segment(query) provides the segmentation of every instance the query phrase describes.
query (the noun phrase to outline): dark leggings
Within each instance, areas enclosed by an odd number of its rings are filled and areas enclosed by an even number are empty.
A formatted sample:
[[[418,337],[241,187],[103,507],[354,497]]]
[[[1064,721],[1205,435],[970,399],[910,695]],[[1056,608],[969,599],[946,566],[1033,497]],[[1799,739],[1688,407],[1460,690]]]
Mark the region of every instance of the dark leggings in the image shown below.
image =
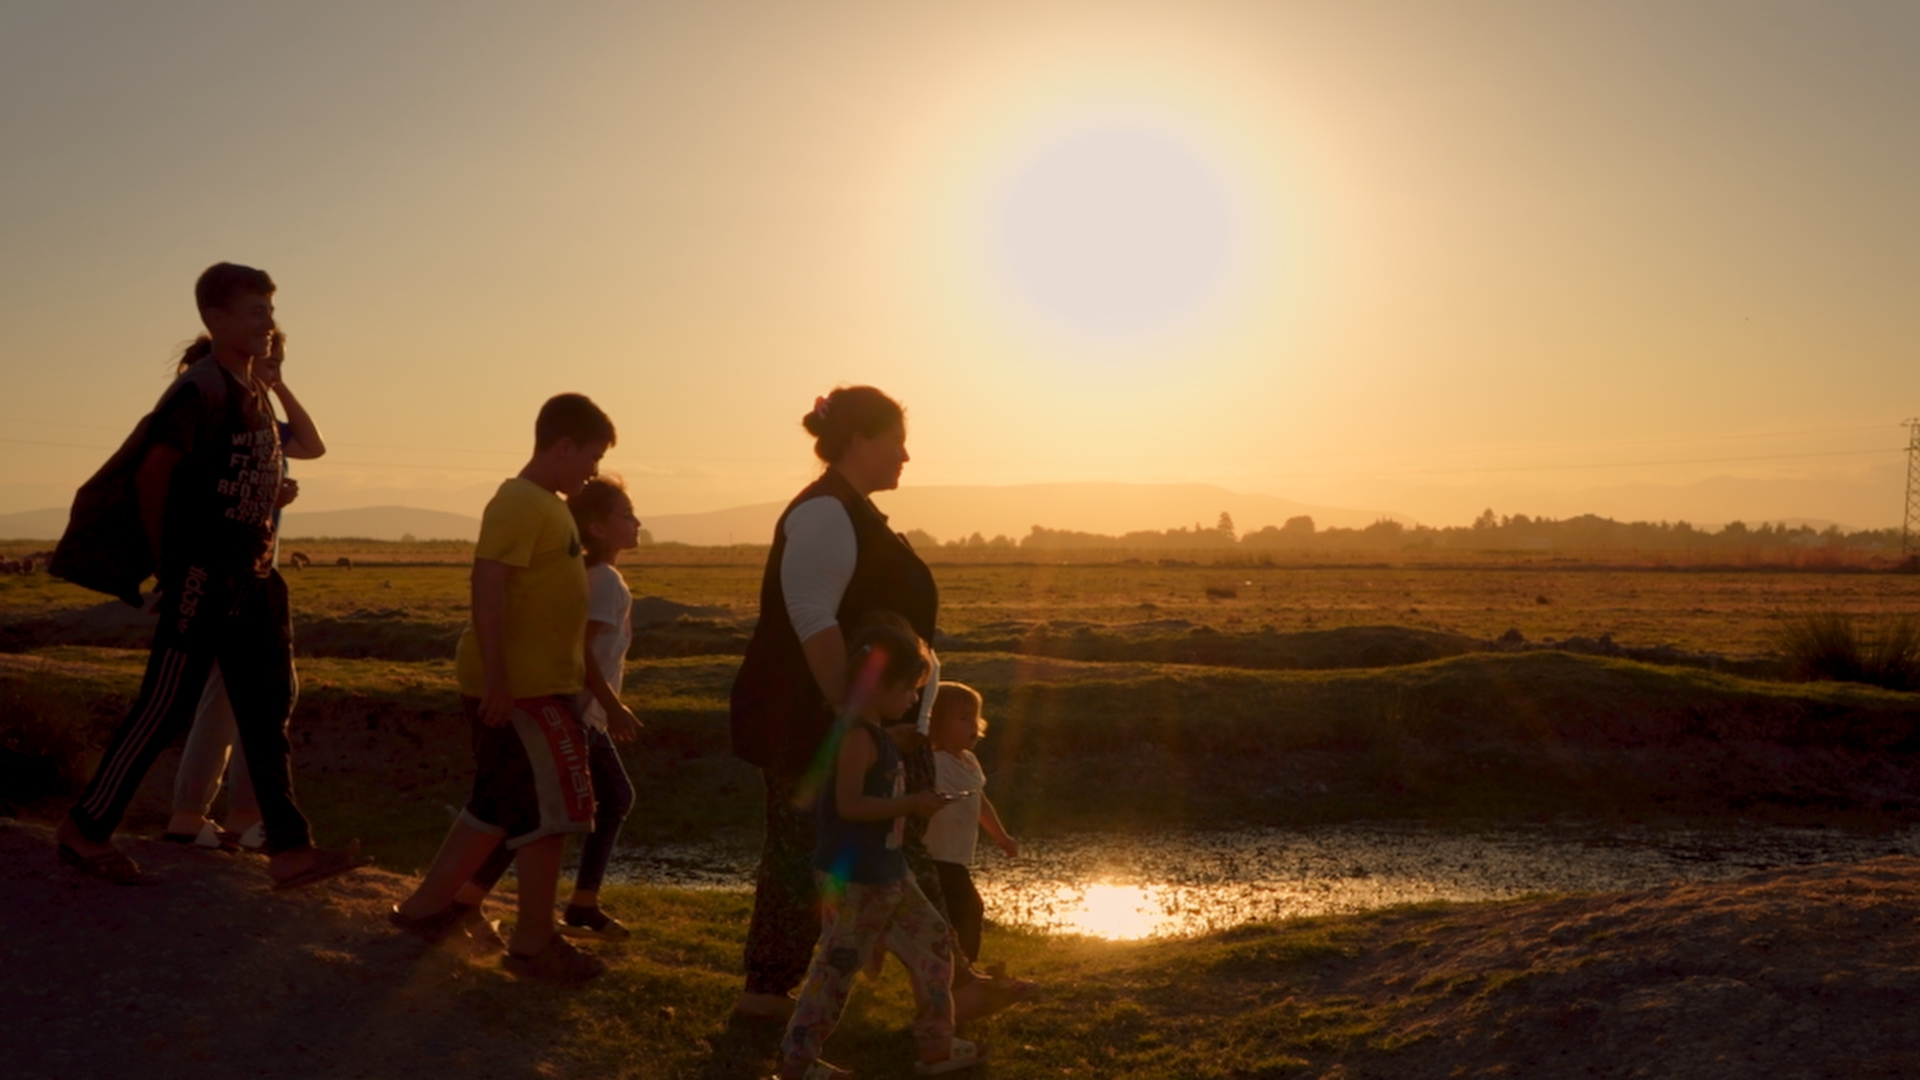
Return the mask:
[[[971,879],[969,868],[962,864],[934,861],[933,865],[940,881],[944,895],[949,922],[958,938],[960,947],[968,961],[977,962],[980,952],[984,918],[984,904]]]
[[[576,890],[597,892],[603,883],[606,870],[620,830],[633,804],[634,792],[622,759],[607,734],[596,730],[588,730],[588,764],[595,797],[595,824],[583,843],[576,879]],[[515,852],[500,843],[472,879],[484,890],[491,890],[513,862]]]
[[[822,930],[812,864],[816,826],[812,802],[794,806],[797,777],[783,771],[763,770],[766,803],[764,844],[755,882],[755,899],[744,952],[745,988],[746,993],[782,996],[798,987],[804,978]]]

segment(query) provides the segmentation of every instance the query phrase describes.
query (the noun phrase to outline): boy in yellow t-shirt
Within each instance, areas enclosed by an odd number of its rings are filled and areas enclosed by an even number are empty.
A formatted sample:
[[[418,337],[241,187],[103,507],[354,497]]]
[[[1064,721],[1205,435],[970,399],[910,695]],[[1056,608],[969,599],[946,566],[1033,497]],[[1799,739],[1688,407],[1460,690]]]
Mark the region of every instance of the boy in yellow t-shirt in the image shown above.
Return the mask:
[[[515,851],[518,874],[518,916],[504,965],[516,974],[559,982],[579,982],[602,973],[604,962],[578,951],[555,933],[554,909],[565,836],[592,829],[593,803],[586,739],[573,705],[589,677],[583,651],[589,594],[582,546],[565,501],[596,474],[599,461],[616,437],[606,414],[583,395],[563,394],[549,400],[538,415],[534,455],[518,476],[504,482],[485,510],[472,573],[472,617],[457,648],[456,669],[465,711],[471,723],[476,775],[470,799],[416,891],[393,911],[391,921],[403,930],[435,942],[459,930],[468,907],[455,902],[456,893],[502,841]]]

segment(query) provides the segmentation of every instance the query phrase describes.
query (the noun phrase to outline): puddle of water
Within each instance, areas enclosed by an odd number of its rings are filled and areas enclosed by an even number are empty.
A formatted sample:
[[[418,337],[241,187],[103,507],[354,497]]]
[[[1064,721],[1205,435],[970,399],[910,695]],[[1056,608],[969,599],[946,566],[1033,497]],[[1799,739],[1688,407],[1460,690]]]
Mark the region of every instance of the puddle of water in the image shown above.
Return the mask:
[[[1639,890],[1673,883],[1723,880],[1777,867],[1867,859],[1889,854],[1920,855],[1920,827],[1889,835],[1860,835],[1825,829],[1752,826],[1733,830],[1607,829],[1547,826],[1465,831],[1406,825],[1367,824],[1297,829],[1262,829],[1125,836],[1081,834],[1023,840],[1022,858],[1009,861],[985,843],[974,875],[991,919],[999,924],[1120,939],[1201,934],[1249,922],[1347,912],[1425,901],[1484,901],[1544,892]],[[612,877],[627,882],[698,888],[747,888],[752,878],[757,851],[711,845],[672,845],[617,853]]]

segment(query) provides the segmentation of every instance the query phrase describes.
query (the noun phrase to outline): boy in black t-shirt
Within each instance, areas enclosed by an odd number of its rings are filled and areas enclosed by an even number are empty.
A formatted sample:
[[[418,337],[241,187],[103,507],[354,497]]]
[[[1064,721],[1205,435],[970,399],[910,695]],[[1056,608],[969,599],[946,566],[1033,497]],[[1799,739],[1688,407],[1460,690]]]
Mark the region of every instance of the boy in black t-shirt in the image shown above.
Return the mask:
[[[272,280],[260,270],[222,262],[206,270],[196,284],[196,300],[213,349],[178,378],[155,412],[135,482],[143,530],[154,553],[162,602],[142,688],[78,802],[56,832],[60,859],[88,874],[123,885],[147,881],[135,863],[111,844],[111,837],[142,779],[162,749],[190,724],[213,663],[220,664],[263,819],[271,875],[277,889],[310,884],[365,864],[355,843],[336,851],[314,849],[307,821],[294,802],[286,727],[295,697],[287,587],[273,566],[274,510],[281,500],[282,450],[266,387],[253,377],[254,360],[269,353],[274,326]]]

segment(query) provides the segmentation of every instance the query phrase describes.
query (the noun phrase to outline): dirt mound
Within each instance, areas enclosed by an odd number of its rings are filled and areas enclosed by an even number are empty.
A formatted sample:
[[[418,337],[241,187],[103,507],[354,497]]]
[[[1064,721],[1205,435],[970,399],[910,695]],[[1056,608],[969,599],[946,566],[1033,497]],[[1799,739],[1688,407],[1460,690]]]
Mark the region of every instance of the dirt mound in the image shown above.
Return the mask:
[[[1920,998],[1920,860],[1894,856],[1865,863],[1781,870],[1720,884],[1676,886],[1657,891],[1390,915],[1358,960],[1327,970],[1316,990],[1327,996],[1349,995],[1395,1008],[1392,1036],[1406,1049],[1353,1062],[1332,1075],[1416,1080],[1457,1076],[1727,1078],[1920,1076],[1920,1049],[1911,1008]]]
[[[50,615],[0,624],[0,652],[17,652],[58,645],[82,645],[121,648],[146,648],[151,640],[157,617],[152,611],[114,600],[82,608],[65,610]]]

